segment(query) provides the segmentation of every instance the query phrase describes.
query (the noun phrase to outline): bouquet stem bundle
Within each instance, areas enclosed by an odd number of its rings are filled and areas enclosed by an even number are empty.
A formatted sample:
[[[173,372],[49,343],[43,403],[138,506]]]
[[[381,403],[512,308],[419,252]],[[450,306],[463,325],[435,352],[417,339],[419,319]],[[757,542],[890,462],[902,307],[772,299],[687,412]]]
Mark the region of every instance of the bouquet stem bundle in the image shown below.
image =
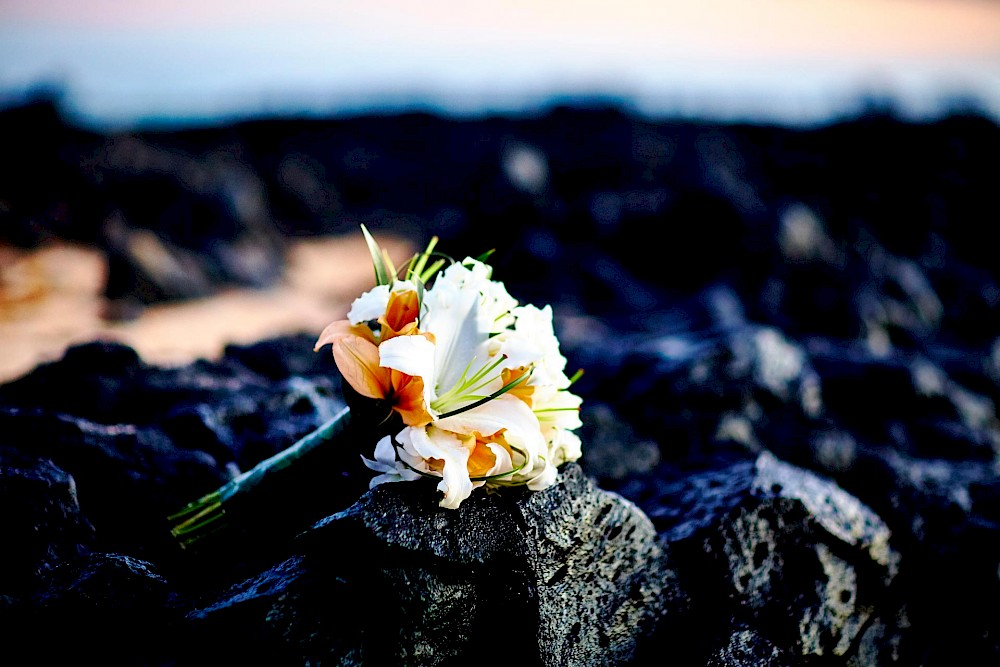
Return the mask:
[[[171,533],[184,548],[205,537],[225,527],[227,505],[236,497],[249,494],[270,476],[293,465],[321,446],[336,440],[345,434],[351,422],[351,407],[345,407],[334,417],[287,448],[262,461],[249,470],[239,475],[214,491],[199,498],[167,518],[172,525]]]

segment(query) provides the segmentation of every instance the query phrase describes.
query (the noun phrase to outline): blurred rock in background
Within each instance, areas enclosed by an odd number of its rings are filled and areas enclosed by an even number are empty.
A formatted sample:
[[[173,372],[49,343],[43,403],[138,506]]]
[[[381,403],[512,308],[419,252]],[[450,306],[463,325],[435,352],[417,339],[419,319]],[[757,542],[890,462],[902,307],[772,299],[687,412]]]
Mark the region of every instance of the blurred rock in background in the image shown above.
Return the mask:
[[[457,619],[472,599],[491,599],[470,618],[490,624],[507,613],[561,619],[551,600],[595,590],[581,573],[594,564],[631,588],[604,611],[643,622],[578,627],[526,651],[528,664],[552,664],[576,650],[649,664],[722,665],[792,664],[911,665],[994,664],[1000,657],[997,633],[1000,553],[1000,271],[991,237],[1000,218],[1000,126],[972,111],[921,122],[902,120],[887,107],[809,128],[645,118],[614,107],[554,107],[541,114],[460,119],[425,114],[247,121],[197,129],[99,134],[64,123],[56,106],[39,102],[0,113],[0,196],[4,351],[11,380],[0,387],[0,494],[21,508],[0,594],[2,618],[30,631],[75,623],[74,641],[85,642],[130,617],[138,640],[121,648],[123,663],[174,664],[206,650],[292,665],[402,655],[425,665],[472,656],[482,633],[471,620],[450,635],[381,643],[377,623],[362,614],[344,630],[315,601],[316,590],[384,612],[364,591],[372,584],[394,610],[425,602],[440,619]],[[416,529],[378,524],[378,507],[413,501],[410,490],[365,495],[368,472],[354,455],[329,463],[330,489],[303,490],[311,508],[329,515],[311,537],[227,551],[194,565],[150,521],[294,441],[343,404],[330,356],[311,351],[317,332],[372,282],[358,227],[363,222],[401,258],[437,234],[440,249],[459,258],[492,249],[495,274],[522,303],[551,304],[569,368],[586,370],[574,391],[584,397],[582,470],[598,489],[571,470],[553,500],[510,499],[506,509],[532,521],[503,528],[504,540],[477,542],[467,516],[447,525],[455,544],[475,545],[472,553],[446,550]],[[573,524],[556,521],[570,507],[592,508],[608,544],[625,544],[619,558],[596,552],[552,573],[550,555],[526,551],[531,530],[572,546]],[[55,327],[18,333],[12,324],[42,310]],[[507,590],[485,575],[498,562],[515,570]],[[38,344],[52,361],[36,368],[19,361]],[[532,504],[552,501],[553,522],[534,523]],[[401,571],[390,555],[411,548],[420,564]],[[161,367],[155,355],[173,350],[174,367]],[[362,546],[350,555],[331,548],[349,541]]]

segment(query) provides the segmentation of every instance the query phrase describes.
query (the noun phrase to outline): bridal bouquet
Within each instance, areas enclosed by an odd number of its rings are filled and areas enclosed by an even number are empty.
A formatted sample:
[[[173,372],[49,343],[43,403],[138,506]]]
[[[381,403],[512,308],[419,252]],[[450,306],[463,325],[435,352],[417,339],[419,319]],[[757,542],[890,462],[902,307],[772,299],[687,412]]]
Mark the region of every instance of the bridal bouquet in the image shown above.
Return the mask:
[[[346,319],[335,321],[325,328],[314,345],[317,352],[329,344],[338,369],[355,397],[355,404],[301,440],[170,517],[173,535],[186,545],[213,527],[224,516],[226,503],[238,495],[249,493],[268,473],[288,467],[315,447],[335,447],[353,412],[375,415],[372,432],[392,418],[401,427],[378,440],[371,458],[362,456],[363,464],[376,473],[369,486],[430,478],[437,481],[441,507],[455,509],[477,489],[521,486],[542,491],[556,481],[558,465],[581,457],[581,443],[574,430],[580,427],[580,398],[568,390],[578,374],[568,378],[553,327],[551,308],[520,305],[493,276],[486,256],[455,261],[435,253],[436,237],[400,271],[363,225],[362,229],[374,263],[376,285],[353,302]]]

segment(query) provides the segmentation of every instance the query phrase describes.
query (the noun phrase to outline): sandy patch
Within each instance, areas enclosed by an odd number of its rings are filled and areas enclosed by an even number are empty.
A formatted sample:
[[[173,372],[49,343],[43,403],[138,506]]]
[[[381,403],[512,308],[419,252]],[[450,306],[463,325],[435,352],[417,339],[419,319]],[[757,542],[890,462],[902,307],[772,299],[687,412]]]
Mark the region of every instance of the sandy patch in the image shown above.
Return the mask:
[[[227,344],[249,343],[273,336],[305,332],[317,335],[329,321],[345,316],[352,300],[374,284],[370,258],[361,235],[292,241],[286,271],[278,284],[266,290],[228,289],[208,298],[150,306],[138,318],[123,323],[103,319],[106,304],[102,294],[108,270],[103,255],[92,248],[58,243],[29,251],[0,245],[0,383],[25,375],[39,363],[59,359],[69,345],[95,340],[115,340],[130,345],[148,362],[161,365],[185,364],[199,358],[216,359]],[[382,236],[379,241],[399,263],[415,251],[407,241]]]

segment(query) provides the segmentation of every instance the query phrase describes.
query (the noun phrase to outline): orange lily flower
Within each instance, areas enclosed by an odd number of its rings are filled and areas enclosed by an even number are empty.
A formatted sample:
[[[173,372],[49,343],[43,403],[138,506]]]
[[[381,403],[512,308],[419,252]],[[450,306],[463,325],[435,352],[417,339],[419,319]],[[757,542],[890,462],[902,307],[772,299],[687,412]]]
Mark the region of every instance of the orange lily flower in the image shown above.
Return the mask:
[[[356,392],[365,397],[390,402],[393,410],[400,414],[405,424],[412,426],[423,426],[433,421],[424,401],[424,382],[422,378],[381,366],[378,343],[400,335],[422,335],[433,341],[432,334],[422,333],[417,328],[419,304],[416,291],[406,291],[390,294],[385,314],[378,318],[380,332],[376,342],[375,333],[364,323],[352,325],[347,319],[333,322],[324,329],[315,345],[315,350],[331,343],[334,360],[343,377]]]

